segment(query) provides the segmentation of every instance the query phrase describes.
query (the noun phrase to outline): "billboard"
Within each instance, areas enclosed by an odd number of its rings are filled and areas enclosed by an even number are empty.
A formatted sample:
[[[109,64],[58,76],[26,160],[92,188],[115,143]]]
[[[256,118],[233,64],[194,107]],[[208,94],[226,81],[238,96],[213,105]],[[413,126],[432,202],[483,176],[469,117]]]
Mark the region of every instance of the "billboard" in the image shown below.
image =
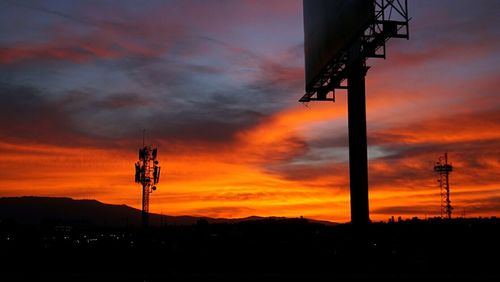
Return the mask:
[[[303,0],[304,30],[305,67],[306,83],[306,92],[314,82],[316,78],[322,73],[329,62],[338,56],[340,52],[348,46],[366,27],[370,20],[374,19],[374,0]]]

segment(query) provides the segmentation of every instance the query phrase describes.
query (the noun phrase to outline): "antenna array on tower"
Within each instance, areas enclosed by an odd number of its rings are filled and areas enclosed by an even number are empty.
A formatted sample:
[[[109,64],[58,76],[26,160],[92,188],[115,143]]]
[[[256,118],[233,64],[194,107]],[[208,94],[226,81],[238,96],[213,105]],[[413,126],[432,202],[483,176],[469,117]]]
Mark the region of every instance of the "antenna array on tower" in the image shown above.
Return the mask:
[[[153,148],[150,146],[144,144],[144,136],[143,139],[143,148],[139,149],[138,155],[139,159],[135,164],[135,182],[142,184],[142,223],[144,227],[148,226],[149,222],[149,198],[151,193],[156,190],[156,186],[159,182],[160,174],[160,168],[158,158],[158,152],[157,148]]]

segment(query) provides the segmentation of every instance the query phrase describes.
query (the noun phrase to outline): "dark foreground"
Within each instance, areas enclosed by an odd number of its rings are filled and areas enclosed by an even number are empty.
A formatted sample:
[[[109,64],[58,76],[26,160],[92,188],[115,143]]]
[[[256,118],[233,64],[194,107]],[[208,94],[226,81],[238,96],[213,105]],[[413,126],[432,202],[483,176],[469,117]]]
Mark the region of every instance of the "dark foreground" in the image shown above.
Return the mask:
[[[278,220],[265,220],[223,224],[212,224],[202,221],[193,226],[169,226],[143,231],[139,229],[77,229],[66,226],[20,226],[3,223],[0,230],[1,281],[283,281],[287,280],[310,281],[420,281],[425,280],[500,281],[499,237],[500,219],[467,219],[447,221],[437,219],[426,221],[415,220],[387,224],[375,223],[363,228],[347,225],[326,226],[300,219]]]

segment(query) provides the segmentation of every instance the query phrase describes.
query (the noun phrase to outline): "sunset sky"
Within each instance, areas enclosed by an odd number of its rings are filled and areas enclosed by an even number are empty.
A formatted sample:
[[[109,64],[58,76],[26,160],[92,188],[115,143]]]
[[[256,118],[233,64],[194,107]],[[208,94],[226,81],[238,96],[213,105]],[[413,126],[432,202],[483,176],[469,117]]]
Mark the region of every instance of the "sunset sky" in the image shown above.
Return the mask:
[[[304,217],[341,222],[350,221],[346,93],[338,92],[336,103],[318,102],[304,105],[296,101],[304,94],[304,70],[302,0],[279,0],[67,1],[0,0],[0,197],[32,195],[96,199],[105,203],[124,204],[141,208],[141,187],[134,183],[134,165],[145,128],[147,142],[159,147],[159,157],[162,168],[161,182],[151,199],[151,212],[172,215],[189,215],[219,217],[273,216]],[[367,108],[370,208],[371,220],[385,220],[391,216],[420,217],[439,215],[439,187],[432,165],[446,150],[455,169],[450,178],[452,205],[457,216],[500,216],[500,0],[409,0],[410,40],[396,39],[389,42],[387,60],[372,59],[367,77]]]

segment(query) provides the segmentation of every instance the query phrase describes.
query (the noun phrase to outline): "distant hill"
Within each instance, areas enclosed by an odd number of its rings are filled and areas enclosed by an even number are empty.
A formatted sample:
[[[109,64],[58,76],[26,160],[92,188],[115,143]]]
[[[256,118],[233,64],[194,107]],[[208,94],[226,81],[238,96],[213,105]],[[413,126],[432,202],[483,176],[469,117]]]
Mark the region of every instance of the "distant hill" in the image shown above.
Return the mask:
[[[4,220],[13,221],[20,224],[66,224],[86,226],[101,226],[114,227],[139,226],[141,223],[141,211],[137,209],[124,205],[117,205],[107,204],[94,200],[75,200],[70,198],[60,197],[41,197],[25,196],[23,197],[8,197],[0,198],[0,219]],[[187,216],[171,216],[155,214],[150,214],[150,224],[154,226],[160,226],[161,224],[178,225],[192,225],[197,223],[200,219],[204,219],[209,223],[214,223],[237,222],[270,219],[287,219],[283,217],[273,217],[267,218],[254,216],[245,218],[236,219],[214,218]],[[328,221],[322,221],[308,220],[311,222],[326,224],[336,224]]]

